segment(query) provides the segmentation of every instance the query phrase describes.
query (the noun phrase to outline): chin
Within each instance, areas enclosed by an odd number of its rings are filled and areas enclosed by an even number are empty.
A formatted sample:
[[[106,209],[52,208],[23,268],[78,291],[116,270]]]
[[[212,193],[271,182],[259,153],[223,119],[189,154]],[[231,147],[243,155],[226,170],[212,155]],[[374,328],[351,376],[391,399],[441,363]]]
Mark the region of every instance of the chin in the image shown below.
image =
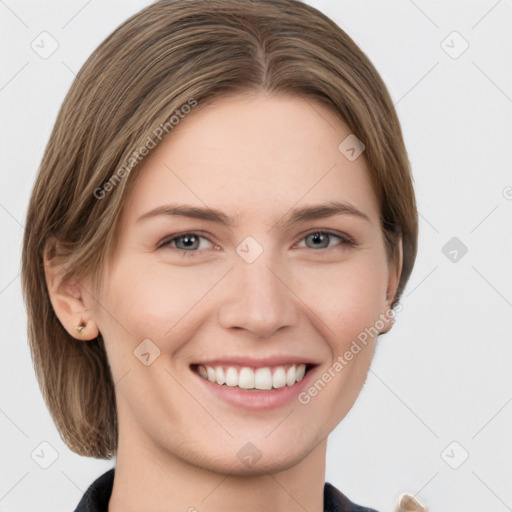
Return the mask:
[[[246,476],[258,476],[285,471],[297,465],[316,447],[312,444],[308,449],[302,445],[298,450],[297,445],[279,445],[279,443],[263,445],[259,448],[254,444],[247,441],[241,443],[241,447],[233,450],[227,443],[224,451],[212,453],[203,453],[196,461],[188,460],[192,463],[209,471],[217,473]]]

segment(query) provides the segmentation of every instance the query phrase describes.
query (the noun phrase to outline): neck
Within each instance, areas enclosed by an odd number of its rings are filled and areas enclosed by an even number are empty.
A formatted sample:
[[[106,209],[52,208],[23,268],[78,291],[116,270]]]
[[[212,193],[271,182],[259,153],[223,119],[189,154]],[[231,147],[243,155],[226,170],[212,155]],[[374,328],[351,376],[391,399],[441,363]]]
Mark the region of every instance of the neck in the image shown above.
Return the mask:
[[[240,475],[236,469],[215,471],[190,462],[169,452],[157,445],[147,436],[136,430],[125,432],[120,428],[114,482],[107,512],[138,512],[148,510],[155,512],[236,512],[249,509],[253,512],[276,512],[284,510],[291,512],[322,512],[325,477],[325,463],[327,440],[322,441],[308,454],[289,468],[275,472],[271,469],[262,474]]]

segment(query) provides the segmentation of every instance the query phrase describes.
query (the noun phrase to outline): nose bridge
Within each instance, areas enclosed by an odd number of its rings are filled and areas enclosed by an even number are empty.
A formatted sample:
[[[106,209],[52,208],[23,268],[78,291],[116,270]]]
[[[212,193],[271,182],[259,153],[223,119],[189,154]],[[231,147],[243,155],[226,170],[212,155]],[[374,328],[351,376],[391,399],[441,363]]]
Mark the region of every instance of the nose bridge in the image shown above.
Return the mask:
[[[250,331],[256,337],[269,337],[281,327],[293,325],[296,321],[297,317],[296,307],[293,299],[293,295],[286,285],[286,276],[283,276],[283,269],[275,255],[270,249],[265,249],[254,259],[246,256],[255,248],[251,248],[249,243],[249,251],[243,252],[244,247],[243,242],[238,248],[233,270],[230,272],[229,289],[220,309],[220,321],[223,327],[227,328],[236,327]]]

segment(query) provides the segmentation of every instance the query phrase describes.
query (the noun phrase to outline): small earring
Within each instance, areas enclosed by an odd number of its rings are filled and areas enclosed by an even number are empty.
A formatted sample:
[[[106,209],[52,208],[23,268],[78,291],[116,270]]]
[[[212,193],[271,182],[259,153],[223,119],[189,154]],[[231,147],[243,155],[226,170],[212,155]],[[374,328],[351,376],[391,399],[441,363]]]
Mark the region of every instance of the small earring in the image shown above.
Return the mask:
[[[76,327],[76,331],[80,334],[82,334],[86,327],[86,325],[82,322]]]

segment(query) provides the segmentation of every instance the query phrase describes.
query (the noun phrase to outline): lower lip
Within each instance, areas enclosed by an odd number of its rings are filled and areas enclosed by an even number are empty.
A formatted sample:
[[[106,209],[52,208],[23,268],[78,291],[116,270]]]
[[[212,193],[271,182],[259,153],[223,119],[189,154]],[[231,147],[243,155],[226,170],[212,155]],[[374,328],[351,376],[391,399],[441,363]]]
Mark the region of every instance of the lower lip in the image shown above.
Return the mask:
[[[305,375],[301,381],[297,382],[293,385],[271,390],[245,390],[235,386],[231,386],[215,384],[193,372],[200,380],[212,393],[228,403],[247,410],[269,410],[281,407],[293,401],[302,390],[308,385],[315,368],[313,366]]]

